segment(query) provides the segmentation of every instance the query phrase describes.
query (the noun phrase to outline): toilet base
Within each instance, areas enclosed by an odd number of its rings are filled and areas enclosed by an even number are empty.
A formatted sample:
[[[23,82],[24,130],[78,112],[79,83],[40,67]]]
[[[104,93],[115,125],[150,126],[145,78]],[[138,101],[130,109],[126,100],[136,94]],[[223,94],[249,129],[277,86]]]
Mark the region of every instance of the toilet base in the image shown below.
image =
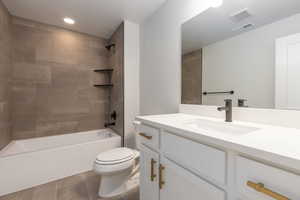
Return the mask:
[[[102,198],[110,198],[118,196],[125,194],[129,191],[130,191],[139,186],[139,173],[134,174],[136,175],[130,176],[131,174],[132,169],[131,168],[123,172],[116,175],[102,176],[101,178],[98,195]]]

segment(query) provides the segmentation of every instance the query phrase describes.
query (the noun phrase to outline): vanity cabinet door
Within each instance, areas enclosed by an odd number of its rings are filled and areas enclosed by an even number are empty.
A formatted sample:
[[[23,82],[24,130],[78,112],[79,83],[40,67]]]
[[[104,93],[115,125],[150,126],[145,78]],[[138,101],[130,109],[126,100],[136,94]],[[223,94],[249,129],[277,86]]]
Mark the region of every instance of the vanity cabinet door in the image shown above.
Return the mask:
[[[216,182],[220,185],[226,185],[226,154],[224,151],[187,139],[177,136],[176,135],[166,131],[165,130],[161,136],[161,147],[162,151],[167,158],[174,161],[184,167],[192,171],[200,176]]]
[[[147,147],[143,145],[141,145],[141,155],[140,164],[141,168],[140,185],[140,199],[143,200],[159,200],[159,193],[158,176],[159,156],[159,154],[151,150]]]
[[[295,200],[300,200],[300,176],[284,170],[255,161],[242,157],[237,157],[236,177],[237,189],[240,195],[245,197],[250,200],[277,200],[275,199],[286,200],[290,199]]]
[[[203,200],[225,200],[225,192],[219,189],[205,181],[169,160],[162,157],[159,171],[160,171],[159,175],[160,195],[160,200]]]

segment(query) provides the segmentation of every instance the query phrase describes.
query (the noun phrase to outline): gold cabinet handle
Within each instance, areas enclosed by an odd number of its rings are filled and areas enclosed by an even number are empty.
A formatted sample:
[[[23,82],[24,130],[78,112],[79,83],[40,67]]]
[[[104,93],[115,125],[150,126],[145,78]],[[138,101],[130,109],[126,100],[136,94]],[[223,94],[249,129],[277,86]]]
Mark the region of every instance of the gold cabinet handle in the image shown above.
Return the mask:
[[[150,178],[152,182],[153,182],[156,177],[156,174],[154,172],[154,166],[157,162],[153,159],[151,159],[151,173]]]
[[[165,167],[164,166],[160,164],[159,167],[159,188],[162,189],[164,184],[165,184],[165,181],[163,181],[163,172],[165,169]]]
[[[139,133],[139,135],[149,140],[153,139],[152,138],[152,136],[149,136],[144,133]]]
[[[260,183],[256,183],[249,181],[247,182],[247,186],[257,191],[273,198],[277,200],[290,200],[290,199],[278,193],[274,192],[271,190],[264,187],[264,184]]]

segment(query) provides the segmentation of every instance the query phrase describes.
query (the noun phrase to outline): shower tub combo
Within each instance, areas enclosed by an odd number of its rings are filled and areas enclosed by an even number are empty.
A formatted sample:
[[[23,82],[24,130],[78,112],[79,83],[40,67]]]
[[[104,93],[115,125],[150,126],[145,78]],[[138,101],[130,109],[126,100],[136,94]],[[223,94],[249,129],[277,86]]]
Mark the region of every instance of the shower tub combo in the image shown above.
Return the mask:
[[[102,152],[121,146],[121,137],[111,130],[109,129],[90,131],[64,135],[30,139],[13,141],[0,152],[0,196],[22,190],[77,174],[88,171],[93,170],[93,163],[97,155]]]

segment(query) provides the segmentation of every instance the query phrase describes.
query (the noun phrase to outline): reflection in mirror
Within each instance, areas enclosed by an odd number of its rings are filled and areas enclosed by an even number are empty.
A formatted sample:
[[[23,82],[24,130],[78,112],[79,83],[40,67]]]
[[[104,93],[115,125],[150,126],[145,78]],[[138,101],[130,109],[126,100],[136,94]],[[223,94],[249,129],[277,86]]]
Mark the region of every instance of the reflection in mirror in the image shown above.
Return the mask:
[[[300,55],[300,0],[291,0],[224,0],[223,5],[217,8],[211,8],[182,25],[182,104],[224,105],[224,99],[233,99],[233,106],[263,108],[294,109],[300,109]]]

